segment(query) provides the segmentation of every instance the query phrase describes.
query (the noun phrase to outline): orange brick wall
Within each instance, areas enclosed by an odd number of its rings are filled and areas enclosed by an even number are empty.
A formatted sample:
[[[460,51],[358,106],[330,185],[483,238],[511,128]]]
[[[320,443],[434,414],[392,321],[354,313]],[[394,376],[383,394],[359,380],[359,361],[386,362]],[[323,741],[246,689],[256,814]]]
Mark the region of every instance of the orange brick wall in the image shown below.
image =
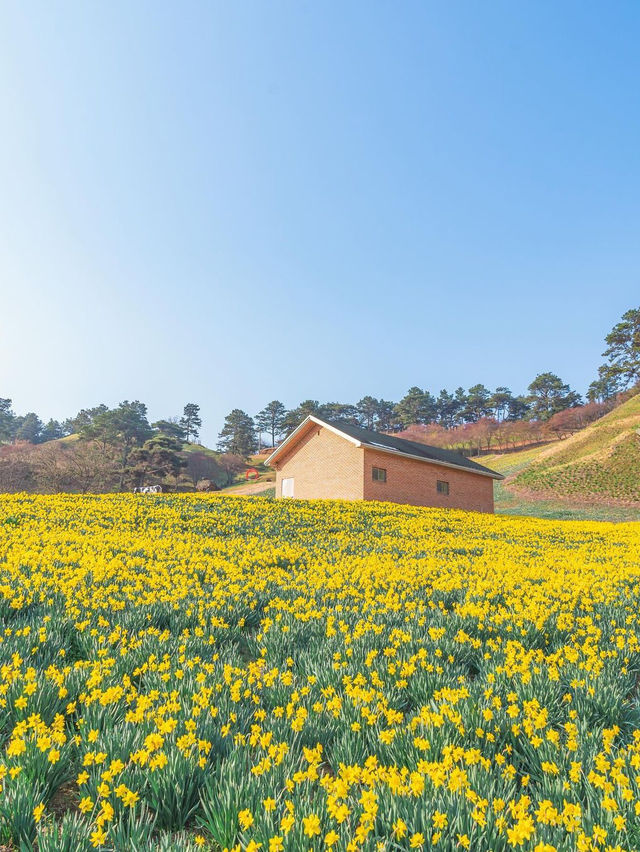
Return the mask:
[[[492,478],[455,469],[364,448],[364,500],[383,500],[414,505],[456,508],[476,511],[489,512],[494,511]],[[372,481],[372,470],[373,466],[387,469],[387,482]],[[437,480],[449,481],[450,491],[448,496],[437,492]]]
[[[312,423],[310,428],[281,460],[276,460],[276,497],[282,497],[282,479],[286,477],[294,477],[294,498],[312,499],[321,498],[354,500],[363,498],[363,461],[364,451],[346,439],[339,436],[330,430]]]

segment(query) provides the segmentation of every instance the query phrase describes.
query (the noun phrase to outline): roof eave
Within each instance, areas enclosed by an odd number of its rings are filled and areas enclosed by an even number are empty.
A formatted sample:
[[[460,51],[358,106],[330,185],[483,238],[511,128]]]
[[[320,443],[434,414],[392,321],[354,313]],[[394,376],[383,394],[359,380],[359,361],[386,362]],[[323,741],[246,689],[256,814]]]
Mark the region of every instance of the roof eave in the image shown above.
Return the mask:
[[[292,442],[294,438],[310,420],[310,416],[307,416],[287,437],[270,455],[265,461],[264,464],[270,466],[275,457],[280,454],[283,449]]]
[[[485,469],[478,469],[439,460],[411,454],[391,448],[387,448],[380,446],[363,443],[362,446],[373,451],[391,454],[449,468],[463,471],[478,475],[486,476],[493,479],[500,480],[504,480],[504,476],[487,468]]]
[[[370,444],[360,441],[344,432],[337,427],[313,415],[308,415],[265,461],[265,464],[271,466],[273,460],[289,445],[293,445],[295,438],[309,422],[315,423],[339,435],[354,444],[355,446],[395,455],[458,470],[488,477],[497,480],[504,480],[503,475],[488,469],[477,469],[416,455],[411,454],[394,449]]]
[[[313,415],[308,415],[273,452],[265,461],[265,465],[271,466],[272,461],[279,455],[284,448],[295,443],[295,439],[307,424],[312,422],[333,432],[350,441],[358,447],[362,446],[361,442],[343,432],[333,425],[324,421]]]

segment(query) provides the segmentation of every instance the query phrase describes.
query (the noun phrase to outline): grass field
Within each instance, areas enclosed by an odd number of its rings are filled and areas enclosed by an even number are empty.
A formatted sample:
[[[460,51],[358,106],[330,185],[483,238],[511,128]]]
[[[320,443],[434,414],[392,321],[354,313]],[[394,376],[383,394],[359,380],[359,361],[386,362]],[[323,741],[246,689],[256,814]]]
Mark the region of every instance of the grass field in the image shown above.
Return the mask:
[[[640,651],[638,617],[640,590],[640,526],[633,524],[568,523],[366,503],[280,501],[211,495],[17,497],[0,497],[0,844],[43,852],[89,850],[405,850],[636,850],[640,848]]]

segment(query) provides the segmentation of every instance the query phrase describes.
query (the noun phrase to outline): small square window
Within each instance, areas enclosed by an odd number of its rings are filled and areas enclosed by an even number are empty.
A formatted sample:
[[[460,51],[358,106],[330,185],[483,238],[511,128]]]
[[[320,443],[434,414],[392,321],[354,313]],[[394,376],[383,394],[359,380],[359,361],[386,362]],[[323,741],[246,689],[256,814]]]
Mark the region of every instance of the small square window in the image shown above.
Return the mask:
[[[445,495],[449,495],[449,482],[447,481],[437,480],[437,492]]]
[[[372,472],[372,477],[373,481],[386,482],[387,478],[387,473],[386,469],[379,468],[377,467],[373,467]]]

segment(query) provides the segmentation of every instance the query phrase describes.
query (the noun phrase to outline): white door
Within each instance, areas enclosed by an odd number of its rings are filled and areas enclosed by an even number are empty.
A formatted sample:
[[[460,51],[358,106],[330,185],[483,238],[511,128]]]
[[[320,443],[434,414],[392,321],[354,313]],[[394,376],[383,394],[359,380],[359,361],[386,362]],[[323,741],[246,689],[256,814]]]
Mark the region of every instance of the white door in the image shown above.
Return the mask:
[[[294,497],[294,477],[288,478],[282,478],[282,497]]]

